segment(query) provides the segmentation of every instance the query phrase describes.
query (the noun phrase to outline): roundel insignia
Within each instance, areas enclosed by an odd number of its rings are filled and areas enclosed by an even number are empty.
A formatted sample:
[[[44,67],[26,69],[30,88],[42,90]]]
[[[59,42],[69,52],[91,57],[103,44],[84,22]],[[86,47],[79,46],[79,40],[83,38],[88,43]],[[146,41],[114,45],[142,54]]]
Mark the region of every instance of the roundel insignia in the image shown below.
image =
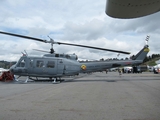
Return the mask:
[[[81,65],[81,69],[84,70],[86,70],[86,65]]]

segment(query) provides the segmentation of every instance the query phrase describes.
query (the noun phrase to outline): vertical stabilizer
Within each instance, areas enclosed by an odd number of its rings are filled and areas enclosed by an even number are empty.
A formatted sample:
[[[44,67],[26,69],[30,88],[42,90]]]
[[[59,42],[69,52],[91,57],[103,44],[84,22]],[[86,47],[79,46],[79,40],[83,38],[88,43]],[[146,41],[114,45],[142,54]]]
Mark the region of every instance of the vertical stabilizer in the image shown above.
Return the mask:
[[[149,51],[149,46],[147,45],[145,45],[143,49],[138,53],[136,55],[133,59],[134,60],[144,60],[147,55]]]

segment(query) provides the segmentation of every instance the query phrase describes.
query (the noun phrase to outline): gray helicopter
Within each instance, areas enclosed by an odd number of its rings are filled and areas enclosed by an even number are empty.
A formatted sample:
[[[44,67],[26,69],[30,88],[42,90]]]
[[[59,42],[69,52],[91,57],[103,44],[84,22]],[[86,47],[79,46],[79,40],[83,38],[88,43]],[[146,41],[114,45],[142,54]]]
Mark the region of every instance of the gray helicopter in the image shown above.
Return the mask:
[[[146,56],[149,51],[149,47],[147,43],[132,59],[126,60],[120,60],[100,61],[95,61],[79,62],[78,59],[77,55],[73,54],[62,54],[54,53],[53,44],[66,45],[67,45],[90,48],[100,50],[115,52],[126,54],[130,54],[131,53],[127,52],[115,50],[101,48],[90,46],[75,44],[56,42],[52,39],[49,41],[37,38],[21,35],[5,32],[0,31],[0,34],[2,34],[29,39],[51,44],[50,54],[45,54],[44,56],[40,57],[36,57],[28,56],[27,54],[23,54],[23,56],[19,59],[15,65],[11,66],[10,70],[14,75],[21,76],[27,76],[26,83],[30,79],[34,80],[38,80],[38,77],[44,78],[48,78],[54,82],[52,83],[56,83],[60,81],[61,81],[61,77],[68,76],[78,75],[80,73],[87,73],[91,72],[104,71],[108,69],[118,67],[132,65],[137,65],[142,63]],[[146,41],[148,41],[149,37],[150,36],[147,36]],[[36,79],[31,78],[36,76]]]

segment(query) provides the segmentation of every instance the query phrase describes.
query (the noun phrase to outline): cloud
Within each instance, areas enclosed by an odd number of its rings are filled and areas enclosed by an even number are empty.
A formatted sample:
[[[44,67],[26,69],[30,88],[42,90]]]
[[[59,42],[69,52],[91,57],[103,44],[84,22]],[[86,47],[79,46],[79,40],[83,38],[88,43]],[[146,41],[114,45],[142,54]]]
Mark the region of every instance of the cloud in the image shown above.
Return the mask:
[[[102,37],[105,31],[104,30],[106,25],[100,20],[96,19],[92,19],[94,20],[87,22],[83,24],[78,24],[71,22],[67,22],[64,26],[64,30],[63,28],[64,34],[62,38],[62,39],[77,40],[84,40],[88,39],[86,40],[98,39],[101,35]]]
[[[32,1],[24,0],[18,0],[14,1],[6,0],[2,0],[0,6],[0,30],[2,31],[11,32],[19,34],[26,35],[38,38],[49,40],[49,36],[56,41],[87,45],[112,49],[127,51],[131,52],[132,54],[136,54],[143,46],[146,35],[151,35],[149,43],[151,49],[150,53],[154,53],[158,54],[160,50],[159,46],[159,34],[160,30],[159,26],[160,12],[144,17],[133,19],[117,19],[109,17],[105,13],[105,1],[88,0],[84,1],[78,0],[75,1],[71,0],[60,1],[56,0],[50,0],[40,1],[36,0]],[[2,35],[0,35],[0,45],[2,46],[0,52],[0,60],[18,60],[19,57],[22,51],[26,50],[31,55],[43,55],[43,53],[31,50],[34,49],[40,49],[49,51],[50,45],[48,44],[20,38]],[[108,52],[89,49],[62,45],[54,45],[54,48],[57,53],[75,53],[81,58],[101,59],[102,57],[107,58],[116,57],[118,54]],[[126,57],[126,55],[121,55],[121,57]]]

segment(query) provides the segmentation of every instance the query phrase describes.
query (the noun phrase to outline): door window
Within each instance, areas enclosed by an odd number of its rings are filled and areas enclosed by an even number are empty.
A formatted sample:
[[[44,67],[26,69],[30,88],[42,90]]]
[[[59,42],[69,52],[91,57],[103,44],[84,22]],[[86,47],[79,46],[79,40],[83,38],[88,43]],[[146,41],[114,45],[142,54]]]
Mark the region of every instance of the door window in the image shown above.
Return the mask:
[[[54,68],[55,66],[55,61],[48,61],[47,66],[49,68]]]
[[[36,67],[40,67],[38,68],[44,67],[44,61],[40,60],[37,60]]]

